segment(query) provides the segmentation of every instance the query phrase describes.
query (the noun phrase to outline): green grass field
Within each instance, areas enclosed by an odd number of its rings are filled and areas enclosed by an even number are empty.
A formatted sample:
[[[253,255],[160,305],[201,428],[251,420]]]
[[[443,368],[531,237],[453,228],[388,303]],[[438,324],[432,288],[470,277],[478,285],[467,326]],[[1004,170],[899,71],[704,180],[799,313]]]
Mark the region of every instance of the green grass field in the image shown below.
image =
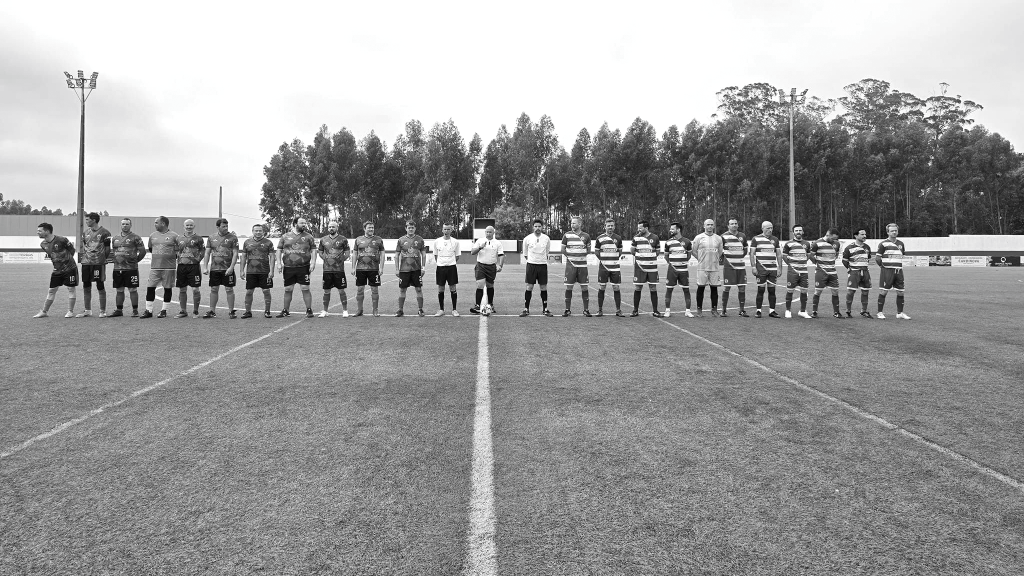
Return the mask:
[[[577,288],[571,318],[541,318],[538,292],[529,318],[513,317],[523,308],[523,266],[509,266],[499,275],[494,315],[486,321],[494,486],[496,575],[582,574],[1024,574],[1024,322],[1019,306],[1024,287],[1024,269],[908,268],[907,321],[896,321],[894,295],[886,302],[887,319],[833,319],[827,295],[818,320],[690,317],[584,318]],[[47,319],[32,319],[46,293],[48,265],[1,265],[0,270],[0,364],[0,574],[462,574],[467,568],[480,317],[468,315],[474,289],[471,266],[460,266],[460,317],[429,318],[438,305],[434,286],[424,289],[426,318],[417,318],[411,288],[404,317],[249,319],[66,319],[63,288]],[[390,275],[381,290],[381,313],[396,312],[397,284]],[[562,284],[550,285],[550,307],[557,316],[564,307]],[[633,286],[626,283],[622,308],[629,313]],[[314,311],[319,312],[322,290],[313,282]],[[682,310],[682,293],[675,290],[673,312]],[[276,287],[273,308],[279,310],[283,288]],[[645,288],[641,309],[651,310]]]

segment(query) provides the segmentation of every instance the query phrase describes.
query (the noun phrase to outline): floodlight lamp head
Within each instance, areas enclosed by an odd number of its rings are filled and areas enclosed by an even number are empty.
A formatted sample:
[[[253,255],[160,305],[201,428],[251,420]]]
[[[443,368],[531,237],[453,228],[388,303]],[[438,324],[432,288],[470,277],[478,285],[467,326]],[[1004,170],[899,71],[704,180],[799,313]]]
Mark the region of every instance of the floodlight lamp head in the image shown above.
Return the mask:
[[[84,77],[84,71],[80,70],[78,70],[77,73],[77,77],[81,79],[85,78]]]
[[[64,73],[67,79],[73,79],[73,77],[69,72],[65,71],[64,72]]]

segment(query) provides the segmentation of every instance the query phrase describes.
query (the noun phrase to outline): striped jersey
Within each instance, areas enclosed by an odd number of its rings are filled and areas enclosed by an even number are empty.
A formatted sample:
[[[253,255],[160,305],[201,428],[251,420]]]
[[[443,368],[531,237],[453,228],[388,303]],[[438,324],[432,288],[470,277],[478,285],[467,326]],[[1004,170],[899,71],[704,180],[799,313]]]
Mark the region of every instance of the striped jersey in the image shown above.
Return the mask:
[[[778,266],[777,251],[779,247],[779,239],[772,235],[765,236],[763,233],[752,238],[750,242],[750,248],[753,252],[755,257],[756,269],[768,271],[778,271]]]
[[[599,261],[599,265],[609,271],[615,272],[620,270],[620,260],[622,249],[622,238],[617,234],[603,233],[597,237],[595,249],[597,253]]]
[[[589,234],[585,232],[575,232],[570,230],[563,235],[562,242],[562,252],[566,259],[566,264],[578,267],[587,267],[587,257],[590,251],[591,245],[591,239]]]
[[[246,263],[245,270],[247,274],[270,274],[270,256],[274,251],[274,244],[272,240],[265,237],[259,241],[252,237],[248,239],[243,243],[242,251],[246,257]]]
[[[116,236],[112,237],[112,248],[114,259],[114,270],[138,270],[138,262],[145,253],[145,244],[140,236],[131,231],[126,234],[122,233]]]
[[[152,255],[151,270],[174,270],[176,265],[178,234],[172,231],[168,231],[163,233],[158,232],[154,232],[149,236],[148,249]]]
[[[203,257],[206,243],[203,237],[197,234],[193,233],[191,235],[187,234],[181,235],[177,238],[177,243],[176,247],[179,265],[200,263]]]
[[[83,235],[82,250],[79,255],[80,263],[88,265],[102,265],[106,263],[107,257],[110,250],[111,234],[105,227],[98,227],[95,231],[90,228],[85,228]]]
[[[52,240],[48,242],[44,240],[40,245],[43,250],[49,257],[54,268],[55,272],[62,273],[74,272],[77,268],[73,257],[75,249],[72,243],[65,237],[54,235]]]
[[[307,232],[297,232],[289,231],[281,236],[278,243],[277,248],[281,253],[282,267],[308,267],[312,260],[313,252],[316,248],[316,242],[313,236]]]
[[[646,272],[657,272],[657,254],[660,247],[660,241],[657,235],[649,232],[646,236],[634,236],[632,248],[636,268]]]
[[[225,271],[232,267],[232,256],[234,251],[238,249],[239,245],[237,236],[230,232],[226,235],[222,235],[218,232],[210,236],[208,240],[208,247],[211,252],[210,270],[217,271]]]
[[[318,250],[321,257],[324,262],[323,267],[323,272],[344,272],[346,252],[349,252],[349,246],[348,239],[339,234],[333,236],[327,235],[321,238],[319,243]]]
[[[666,252],[666,258],[670,266],[677,270],[684,271],[688,270],[690,255],[691,257],[692,243],[688,238],[682,237],[678,238],[670,237],[666,242],[665,248]]]
[[[783,245],[782,252],[784,256],[788,257],[789,266],[791,270],[800,274],[806,274],[808,271],[808,255],[811,250],[811,243],[805,240],[789,240]]]
[[[851,270],[866,270],[872,254],[870,246],[866,243],[859,245],[855,242],[848,245],[843,252],[842,258],[844,262],[848,263]]]
[[[814,255],[817,269],[828,274],[836,274],[836,261],[839,254],[839,241],[831,242],[824,238],[820,238],[812,243],[810,253]]]
[[[894,240],[884,239],[879,244],[877,255],[881,257],[881,264],[883,268],[900,269],[903,267],[903,256],[906,251],[904,243],[898,239]]]
[[[740,232],[732,233],[727,231],[721,235],[723,242],[723,246],[726,266],[735,269],[744,269],[746,265],[745,257],[746,255],[747,241],[744,233]]]

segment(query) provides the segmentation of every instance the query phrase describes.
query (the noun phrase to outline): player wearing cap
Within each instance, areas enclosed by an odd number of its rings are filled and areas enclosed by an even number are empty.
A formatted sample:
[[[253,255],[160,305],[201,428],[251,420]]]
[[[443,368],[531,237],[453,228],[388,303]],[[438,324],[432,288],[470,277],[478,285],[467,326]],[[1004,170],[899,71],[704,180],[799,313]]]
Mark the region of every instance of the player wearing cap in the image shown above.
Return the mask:
[[[792,318],[791,308],[794,290],[800,290],[800,309],[799,316],[805,318],[812,318],[806,311],[807,301],[807,290],[809,286],[808,273],[808,255],[811,249],[811,243],[803,239],[804,232],[802,226],[796,224],[792,229],[792,237],[782,245],[782,257],[788,267],[787,278],[786,311],[785,318]]]
[[[55,271],[51,273],[48,292],[42,308],[33,318],[46,318],[60,286],[66,286],[68,291],[68,311],[64,318],[75,318],[74,308],[76,301],[76,288],[78,284],[78,269],[74,260],[75,249],[73,244],[65,237],[54,235],[52,225],[43,221],[37,228],[37,236],[42,239],[40,246],[50,259]]]
[[[860,288],[862,309],[860,316],[871,319],[872,315],[868,312],[869,294],[871,286],[871,278],[868,266],[872,253],[870,246],[865,242],[868,232],[864,229],[859,229],[855,237],[855,241],[847,246],[843,252],[842,261],[848,272],[846,307],[846,317],[852,317],[852,305],[855,293]]]
[[[591,248],[591,239],[589,234],[581,230],[582,218],[574,215],[571,219],[571,230],[562,235],[562,253],[565,260],[565,301],[566,307],[562,317],[567,317],[571,315],[571,305],[573,286],[579,282],[581,289],[581,296],[583,303],[583,314],[586,318],[592,316],[589,310],[589,271],[587,259]]]
[[[682,288],[686,307],[684,313],[685,317],[693,317],[690,307],[691,303],[689,272],[689,261],[693,248],[693,243],[687,238],[682,235],[681,225],[677,222],[673,222],[670,226],[670,235],[666,243],[666,260],[668,261],[664,317],[670,317],[672,312],[670,308],[674,289],[677,284]]]
[[[209,274],[210,300],[210,308],[203,318],[208,319],[216,317],[216,309],[219,297],[219,287],[223,285],[228,305],[230,319],[236,319],[236,313],[234,307],[234,293],[233,289],[236,284],[236,279],[234,268],[238,257],[239,245],[237,236],[229,230],[228,219],[221,218],[216,221],[218,231],[209,237],[202,267],[203,274]]]
[[[425,273],[424,269],[426,261],[425,240],[420,236],[415,234],[416,226],[412,220],[407,220],[406,225],[406,234],[397,240],[397,251],[395,259],[395,272],[399,280],[398,310],[394,316],[399,317],[403,316],[407,289],[411,286],[416,289],[417,301],[417,313],[420,317],[424,316],[422,286],[422,279]]]
[[[323,308],[318,317],[323,318],[329,317],[331,290],[337,288],[343,311],[341,316],[348,317],[347,302],[347,281],[344,266],[351,253],[348,239],[339,233],[339,224],[332,219],[328,224],[328,234],[320,239],[317,252],[313,256],[314,261],[318,255],[323,261]]]
[[[746,266],[744,259],[747,248],[747,240],[744,233],[739,230],[739,221],[733,217],[728,224],[728,230],[722,234],[724,256],[723,269],[723,278],[724,286],[722,298],[722,317],[727,316],[727,305],[730,295],[731,286],[736,286],[738,291],[739,316],[748,317],[745,308]]]
[[[117,292],[115,301],[117,309],[107,316],[112,317],[118,317],[123,316],[124,290],[128,288],[133,311],[131,317],[138,317],[138,299],[139,273],[138,262],[146,255],[146,247],[141,237],[131,231],[132,223],[131,218],[125,218],[120,221],[121,232],[113,237],[111,242],[114,261],[112,283]]]
[[[246,281],[245,310],[240,318],[247,319],[252,317],[251,310],[255,288],[261,288],[264,298],[265,307],[264,318],[271,318],[271,290],[274,276],[276,255],[273,241],[265,237],[267,227],[260,223],[252,226],[252,237],[245,241],[239,253],[240,260],[239,271],[242,280]]]
[[[615,233],[615,221],[608,217],[605,221],[605,230],[596,240],[595,247],[598,257],[598,317],[604,316],[603,307],[607,283],[612,285],[616,314],[619,318],[624,316],[621,310],[621,294],[620,290],[621,278],[620,262],[623,244],[621,236]]]
[[[86,227],[83,231],[82,248],[79,254],[84,301],[84,311],[78,314],[77,317],[88,317],[92,315],[91,306],[91,286],[95,282],[97,287],[100,310],[99,318],[106,317],[106,293],[104,285],[106,277],[105,271],[111,248],[111,233],[105,228],[99,225],[100,217],[97,212],[90,212],[85,218]]]
[[[433,244],[433,251],[435,258],[435,282],[437,286],[439,308],[434,316],[443,316],[445,308],[444,299],[444,290],[446,284],[449,288],[452,305],[452,316],[459,316],[457,308],[457,284],[459,283],[457,265],[461,250],[458,239],[452,237],[453,225],[445,222],[442,227],[442,236],[436,239]]]
[[[384,263],[384,246],[382,238],[374,234],[375,227],[373,222],[368,221],[364,223],[364,234],[356,238],[352,255],[356,278],[357,294],[357,311],[355,316],[363,316],[364,286],[369,285],[371,290],[372,310],[372,316],[378,316],[379,290]]]
[[[471,252],[477,259],[474,271],[477,284],[475,305],[470,311],[475,314],[481,314],[481,305],[485,287],[487,295],[487,302],[493,309],[494,299],[494,285],[496,274],[502,270],[505,257],[501,241],[495,239],[495,230],[493,226],[488,226],[484,231],[485,237],[474,242]]]
[[[751,239],[750,246],[750,261],[756,280],[758,289],[756,297],[756,318],[762,318],[762,308],[765,292],[767,292],[770,309],[769,317],[780,318],[775,310],[776,302],[775,289],[779,270],[781,266],[781,258],[778,238],[772,235],[773,225],[770,221],[763,221],[762,226],[762,233]]]
[[[155,303],[157,286],[163,286],[163,305],[158,317],[167,318],[167,308],[171,300],[177,263],[177,253],[178,233],[168,230],[169,220],[166,216],[159,216],[154,222],[155,231],[149,236],[148,249],[152,255],[151,269],[147,284],[147,288],[145,310],[140,318],[152,318]]]
[[[832,290],[833,316],[838,319],[843,319],[839,306],[840,302],[838,292],[839,285],[836,267],[836,260],[839,254],[838,230],[830,227],[825,236],[811,243],[811,248],[809,252],[809,256],[816,266],[815,293],[813,298],[812,317],[816,317],[821,293],[826,287]]]
[[[180,311],[174,318],[188,318],[187,308],[188,300],[188,287],[192,287],[193,305],[193,318],[198,317],[201,298],[200,290],[202,277],[201,264],[205,251],[205,242],[202,236],[195,233],[195,222],[191,219],[186,219],[183,224],[185,233],[177,238],[176,250],[177,254],[177,266],[175,283],[179,290],[179,299]]]
[[[548,276],[548,259],[550,248],[550,237],[542,232],[543,220],[537,219],[533,221],[533,232],[525,237],[523,241],[523,256],[526,263],[526,285],[524,310],[520,313],[521,317],[529,316],[529,310],[534,283],[540,285],[543,314],[549,317],[553,315],[548,308],[547,280]]]
[[[877,319],[884,319],[883,309],[887,294],[890,289],[896,290],[897,318],[909,320],[909,316],[903,312],[905,287],[903,265],[903,257],[907,251],[903,242],[897,238],[899,228],[895,223],[891,223],[886,226],[888,238],[879,243],[876,260],[881,269]]]

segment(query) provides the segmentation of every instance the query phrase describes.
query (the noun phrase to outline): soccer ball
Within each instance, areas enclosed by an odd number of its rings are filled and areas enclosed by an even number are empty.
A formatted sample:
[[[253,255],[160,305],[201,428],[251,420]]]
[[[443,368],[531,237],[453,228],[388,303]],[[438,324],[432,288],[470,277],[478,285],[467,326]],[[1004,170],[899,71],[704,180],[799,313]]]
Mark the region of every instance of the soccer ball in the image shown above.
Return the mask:
[[[492,312],[493,310],[491,305],[489,304],[485,304],[481,309],[481,314],[484,316],[489,316]]]

